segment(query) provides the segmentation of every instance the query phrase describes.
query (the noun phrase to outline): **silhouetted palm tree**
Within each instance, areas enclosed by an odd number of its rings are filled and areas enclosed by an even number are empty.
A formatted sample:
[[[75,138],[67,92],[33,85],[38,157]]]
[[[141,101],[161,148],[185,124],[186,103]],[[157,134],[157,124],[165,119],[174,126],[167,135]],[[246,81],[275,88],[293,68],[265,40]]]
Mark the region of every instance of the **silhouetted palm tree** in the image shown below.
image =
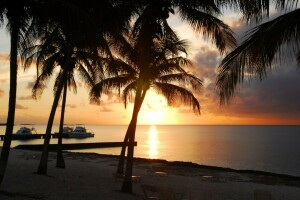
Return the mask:
[[[133,34],[137,39],[137,43],[136,48],[138,48],[142,55],[151,55],[149,46],[152,46],[154,36],[158,34],[172,37],[173,31],[168,24],[167,19],[169,17],[169,13],[173,13],[177,12],[181,19],[189,23],[196,32],[201,33],[207,38],[211,39],[215,44],[222,54],[228,47],[235,47],[235,40],[229,27],[216,17],[214,17],[221,13],[216,5],[213,1],[202,2],[204,1],[182,1],[176,0],[172,1],[164,0],[166,1],[152,0],[150,1],[144,1],[142,5],[139,9],[139,13],[133,28]],[[122,174],[123,172],[124,159],[126,146],[125,145],[128,139],[127,134],[124,139],[124,144],[122,149],[118,166],[117,173]],[[140,62],[147,62],[147,59],[153,59],[151,58],[145,58]]]
[[[131,96],[135,94],[134,106],[131,120],[126,133],[129,143],[128,142],[127,162],[124,182],[122,187],[122,191],[127,192],[132,192],[132,171],[135,133],[138,115],[147,92],[152,87],[157,93],[162,95],[166,98],[169,105],[172,105],[178,101],[191,106],[196,112],[200,112],[200,106],[198,101],[187,87],[191,85],[194,90],[202,86],[202,81],[196,77],[186,72],[182,67],[189,65],[189,60],[180,54],[186,54],[185,49],[186,45],[184,41],[179,40],[175,33],[171,31],[169,35],[158,34],[153,35],[151,44],[146,50],[142,51],[140,46],[141,42],[141,34],[146,32],[140,30],[136,36],[135,33],[125,37],[121,46],[119,42],[112,46],[117,53],[117,57],[106,61],[107,67],[106,69],[107,77],[94,86],[90,93],[91,99],[97,101],[98,97],[103,93],[109,93],[113,89],[122,90],[122,97],[126,107]]]
[[[18,50],[20,46],[20,40],[28,38],[22,36],[26,30],[29,22],[34,22],[37,17],[47,21],[49,19],[60,21],[65,21],[66,16],[69,16],[69,26],[77,29],[78,21],[81,21],[86,14],[82,15],[82,12],[72,12],[74,8],[78,10],[78,6],[70,6],[70,2],[66,0],[62,1],[51,0],[47,1],[39,0],[25,0],[21,1],[17,0],[0,0],[0,27],[7,21],[7,30],[9,31],[11,39],[10,62],[10,81],[9,102],[5,136],[1,152],[0,165],[0,183],[1,185],[6,168],[9,155],[14,123],[16,99],[17,79],[17,72],[18,66],[17,62]],[[88,3],[83,4],[85,9],[88,8],[89,12],[94,14],[101,13],[102,17],[97,19],[101,21],[104,24],[109,26],[111,30],[119,29],[121,27],[126,24],[118,23],[118,26],[111,22],[115,20],[118,21],[120,17],[123,19],[132,17],[132,7],[126,5],[121,1],[114,0],[114,4],[119,12],[115,12],[112,14],[110,7],[106,5],[111,5],[110,1],[101,1],[100,10],[99,7],[99,2],[90,0]],[[64,18],[57,13],[64,14]],[[75,2],[81,2],[73,0],[71,4]],[[124,22],[128,22],[128,20],[123,20]],[[74,13],[78,15],[74,17]],[[103,16],[109,17],[107,19]],[[76,22],[77,26],[73,24]],[[41,27],[42,23],[38,25]],[[57,12],[53,12],[54,9]]]
[[[3,177],[6,170],[7,162],[9,155],[14,124],[15,112],[16,102],[17,82],[17,78],[18,62],[17,60],[20,43],[23,39],[23,35],[28,25],[28,23],[33,17],[32,13],[34,7],[37,2],[26,0],[28,1],[6,0],[2,0],[0,3],[0,27],[3,23],[5,19],[7,23],[7,29],[10,35],[10,81],[9,100],[7,120],[6,127],[5,135],[2,149],[1,153],[0,164],[0,184],[2,183]]]
[[[55,96],[48,121],[42,154],[38,170],[38,174],[46,174],[47,170],[48,148],[51,135],[52,126],[56,110],[63,87],[63,86],[67,78],[68,67],[72,66],[73,59],[77,52],[86,52],[86,59],[90,59],[92,55],[97,56],[92,59],[99,59],[99,55],[110,57],[111,55],[110,50],[107,45],[105,38],[115,32],[122,30],[126,27],[133,12],[131,6],[123,6],[123,4],[118,4],[117,0],[113,5],[110,1],[89,1],[87,2],[82,0],[72,1],[64,0],[60,6],[56,6],[57,8],[54,16],[50,18],[61,30],[65,40],[66,40],[66,45],[63,50],[65,55],[64,62],[62,66],[62,71],[61,78],[58,82]],[[82,31],[77,30],[79,26]],[[97,66],[95,62],[91,65]],[[68,12],[68,16],[64,14]]]
[[[58,66],[60,67],[60,71],[56,79],[54,87],[54,94],[56,94],[59,83],[62,79],[63,69],[62,69],[66,59],[68,41],[66,39],[64,35],[59,28],[54,28],[50,33],[46,33],[44,37],[40,37],[39,44],[24,49],[22,56],[25,61],[25,70],[31,65],[33,60],[36,60],[38,74],[36,83],[33,87],[33,97],[36,98],[41,95],[48,81],[52,76]],[[64,120],[64,114],[68,87],[76,93],[77,86],[75,80],[74,74],[76,70],[88,87],[92,87],[96,75],[97,76],[101,76],[100,58],[96,55],[90,52],[79,50],[74,52],[67,70],[67,78],[63,85],[63,94],[59,129],[58,140],[57,163],[56,167],[65,168],[65,164],[63,158],[61,149],[62,141],[62,136]]]
[[[260,77],[260,79],[264,78],[274,65],[281,63],[283,56],[288,57],[295,56],[298,61],[298,65],[300,65],[300,9],[292,11],[260,25],[250,30],[247,34],[248,38],[238,47],[224,58],[219,68],[219,73],[217,79],[217,89],[222,103],[228,103],[234,93],[236,86],[243,81],[246,74],[248,78],[256,75]]]
[[[74,30],[70,27],[63,26],[59,23],[56,22],[45,28],[44,31],[39,30],[39,34],[42,35],[37,44],[24,50],[23,57],[27,58],[25,66],[29,66],[33,60],[36,60],[37,67],[41,73],[37,78],[36,84],[34,85],[33,92],[34,96],[38,95],[45,88],[47,80],[53,75],[54,69],[57,65],[61,67],[60,72],[56,79],[55,83],[54,92],[55,96],[50,115],[47,127],[45,140],[44,140],[44,148],[38,171],[39,174],[47,174],[47,164],[48,150],[45,146],[48,147],[51,136],[51,131],[55,113],[63,88],[66,94],[66,84],[77,87],[74,78],[74,70],[76,69],[86,83],[90,86],[93,84],[93,77],[98,76],[101,69],[99,59],[99,52],[103,51],[110,52],[105,50],[106,43],[104,39],[101,39],[97,32],[93,34],[87,35]],[[93,35],[96,41],[92,41],[88,37]],[[59,159],[63,158],[62,157],[59,151],[58,158]],[[63,117],[61,123],[61,128],[63,124]],[[63,160],[58,160],[58,167],[59,163]],[[62,108],[62,112],[64,112],[64,108]],[[61,137],[59,141],[61,144]]]

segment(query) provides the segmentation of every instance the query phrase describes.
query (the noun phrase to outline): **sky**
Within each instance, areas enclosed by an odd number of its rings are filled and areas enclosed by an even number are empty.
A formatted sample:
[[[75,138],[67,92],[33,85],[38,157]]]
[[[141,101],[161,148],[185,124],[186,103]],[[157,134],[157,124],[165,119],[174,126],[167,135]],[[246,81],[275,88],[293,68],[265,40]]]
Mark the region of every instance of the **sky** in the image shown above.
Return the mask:
[[[192,60],[193,66],[186,70],[196,75],[204,81],[203,88],[195,93],[195,95],[199,101],[201,106],[201,115],[195,113],[188,107],[179,104],[174,107],[169,107],[164,98],[151,91],[147,94],[139,115],[138,124],[161,124],[184,125],[267,125],[300,124],[300,72],[297,68],[296,62],[292,60],[288,63],[284,63],[272,70],[268,77],[261,81],[256,78],[247,81],[240,85],[237,93],[228,106],[220,106],[218,96],[215,89],[216,70],[222,59],[222,57],[211,42],[204,40],[200,34],[196,34],[187,24],[183,22],[176,15],[170,15],[169,22],[181,38],[189,41],[188,58]],[[99,105],[90,104],[87,89],[79,78],[77,79],[78,87],[77,94],[68,91],[65,119],[66,124],[123,125],[129,124],[132,112],[132,103],[125,109],[124,105],[119,97],[115,95],[104,95]],[[35,74],[34,67],[24,72],[20,63],[18,77],[17,102],[15,124],[47,124],[48,118],[53,100],[53,80],[49,81],[46,89],[39,99],[35,100],[31,98],[33,84],[35,80]],[[9,86],[9,36],[6,32],[5,28],[0,29],[0,123],[5,123],[7,114]],[[241,21],[239,16],[233,13],[228,13],[222,17],[225,22],[231,26],[235,33],[237,40],[241,42],[245,31],[249,29],[248,25]],[[61,108],[59,107],[56,113],[55,124],[58,124]]]

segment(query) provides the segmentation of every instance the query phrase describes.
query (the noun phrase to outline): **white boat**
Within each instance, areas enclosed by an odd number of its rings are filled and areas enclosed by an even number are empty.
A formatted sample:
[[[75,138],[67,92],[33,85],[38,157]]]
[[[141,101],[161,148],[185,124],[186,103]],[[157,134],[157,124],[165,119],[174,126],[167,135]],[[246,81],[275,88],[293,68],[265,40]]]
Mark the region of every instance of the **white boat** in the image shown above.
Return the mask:
[[[29,135],[33,134],[33,131],[36,135],[36,130],[33,128],[29,129],[31,128],[23,127],[22,127],[15,133],[18,135]]]
[[[39,134],[37,134],[36,130],[34,128],[22,127],[16,132],[16,133],[12,135],[12,139],[37,139],[41,138],[41,135]]]
[[[65,136],[66,134],[68,138],[81,138],[94,137],[94,134],[90,131],[88,132],[84,126],[76,126],[73,131],[64,132]]]
[[[63,126],[63,133],[68,133],[73,132],[74,128],[69,126],[65,126],[64,128]]]

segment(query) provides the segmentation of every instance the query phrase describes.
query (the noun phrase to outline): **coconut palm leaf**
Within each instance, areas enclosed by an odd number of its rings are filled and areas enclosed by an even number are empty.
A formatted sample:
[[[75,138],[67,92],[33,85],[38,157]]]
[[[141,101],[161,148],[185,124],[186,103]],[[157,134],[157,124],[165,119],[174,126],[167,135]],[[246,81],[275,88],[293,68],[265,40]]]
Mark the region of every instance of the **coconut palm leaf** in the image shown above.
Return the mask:
[[[91,71],[86,68],[80,63],[79,63],[76,68],[76,69],[78,72],[78,74],[84,82],[89,88],[93,86],[95,82],[95,79],[98,77],[94,77],[93,71]]]
[[[124,104],[126,110],[128,103],[128,102],[132,100],[133,98],[133,96],[136,91],[137,82],[135,81],[133,81],[130,83],[123,89],[122,93],[122,97]]]
[[[153,68],[153,73],[157,74],[158,75],[162,75],[174,72],[180,72],[184,73],[186,71],[180,66],[188,66],[190,64],[188,60],[184,59],[184,57],[181,61],[181,58],[173,58],[164,63],[163,61],[161,64],[155,65],[157,66]],[[174,62],[175,59],[179,63]]]
[[[243,13],[242,14],[243,18],[249,22],[253,20],[257,22],[258,22],[265,18],[269,16],[270,7],[273,5],[278,10],[290,10],[296,8],[298,5],[299,0],[271,0],[273,1],[267,0],[216,0],[216,4],[220,7],[231,8],[238,10]]]
[[[217,89],[221,99],[221,103],[228,103],[234,93],[236,86],[243,81],[246,73],[250,77],[256,75],[260,77],[260,79],[264,78],[274,65],[279,64],[282,59],[286,57],[289,58],[292,56],[298,57],[300,48],[300,8],[256,27],[250,30],[247,35],[248,37],[242,44],[224,58],[219,68],[219,71],[217,79]]]
[[[116,58],[117,59],[108,59],[107,62],[107,66],[106,71],[109,76],[117,76],[121,73],[122,74],[131,74],[133,76],[137,76],[138,73],[132,66],[120,59]]]
[[[96,84],[93,87],[90,91],[90,97],[92,102],[95,102],[95,99],[99,99],[100,98],[102,93],[107,94],[109,94],[113,89],[117,89],[118,90],[123,87],[124,87],[128,84],[136,80],[136,77],[129,75],[119,75],[121,76],[107,78]]]
[[[220,8],[219,10],[218,4],[216,4],[214,0],[209,0],[205,1],[199,0],[172,0],[174,7],[178,8],[185,7],[186,7],[203,11],[208,13],[213,14],[213,13],[218,14],[220,13]]]
[[[236,41],[230,28],[230,27],[217,18],[205,12],[202,12],[198,10],[186,7],[181,7],[177,10],[179,10],[179,15],[180,15],[182,19],[186,20],[196,32],[199,32],[203,34],[203,36],[209,39],[214,43],[215,43],[220,52],[224,53],[227,47],[232,48],[236,46]]]
[[[197,90],[201,88],[202,87],[202,83],[203,81],[195,76],[191,74],[185,72],[185,73],[168,74],[166,75],[161,76],[155,80],[158,82],[163,83],[176,83],[178,84],[183,83],[186,85],[191,85],[194,90]]]
[[[188,42],[185,40],[175,40],[175,39],[171,37],[170,39],[161,39],[156,42],[161,43],[159,44],[156,51],[161,52],[163,53],[161,54],[165,54],[165,57],[171,57],[174,55],[178,55],[181,53],[187,54],[186,50],[187,44]],[[162,41],[164,42],[161,42]]]
[[[188,90],[179,86],[172,84],[166,83],[154,82],[153,85],[154,90],[159,94],[160,94],[166,98],[169,106],[175,105],[179,99],[183,104],[188,105],[196,112],[194,113],[199,113],[200,115],[200,105],[196,97]]]

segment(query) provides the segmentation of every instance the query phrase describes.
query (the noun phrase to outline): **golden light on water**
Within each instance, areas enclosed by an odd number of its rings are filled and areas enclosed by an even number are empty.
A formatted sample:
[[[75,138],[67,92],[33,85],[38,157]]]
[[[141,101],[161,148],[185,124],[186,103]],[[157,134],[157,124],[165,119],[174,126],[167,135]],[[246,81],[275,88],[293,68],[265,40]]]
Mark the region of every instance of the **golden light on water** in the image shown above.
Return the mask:
[[[158,157],[158,150],[157,150],[159,143],[157,137],[157,130],[155,126],[151,126],[149,130],[148,139],[148,144],[149,148],[148,153],[148,157],[153,159]]]

